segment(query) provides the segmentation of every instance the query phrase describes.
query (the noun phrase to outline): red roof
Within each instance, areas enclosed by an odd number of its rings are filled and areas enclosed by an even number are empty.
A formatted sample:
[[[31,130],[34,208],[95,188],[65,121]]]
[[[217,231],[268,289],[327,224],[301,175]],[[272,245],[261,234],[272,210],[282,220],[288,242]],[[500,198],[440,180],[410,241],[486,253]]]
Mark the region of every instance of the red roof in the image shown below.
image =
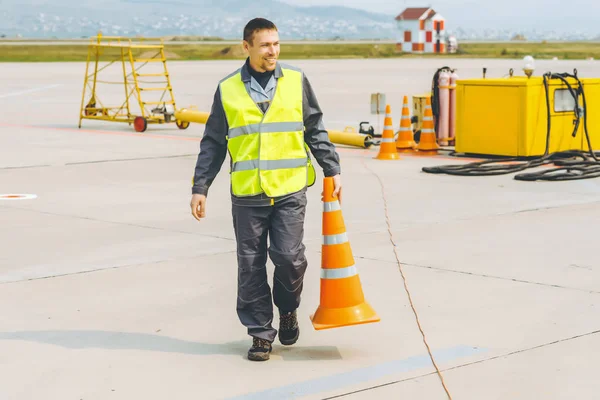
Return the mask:
[[[432,9],[431,9],[428,14],[425,18],[427,20],[431,19],[432,18],[436,15],[436,12]]]
[[[428,10],[429,12],[424,19],[430,18],[435,15],[435,11],[427,7],[421,8],[407,8],[400,14],[394,19],[399,20],[419,20]]]

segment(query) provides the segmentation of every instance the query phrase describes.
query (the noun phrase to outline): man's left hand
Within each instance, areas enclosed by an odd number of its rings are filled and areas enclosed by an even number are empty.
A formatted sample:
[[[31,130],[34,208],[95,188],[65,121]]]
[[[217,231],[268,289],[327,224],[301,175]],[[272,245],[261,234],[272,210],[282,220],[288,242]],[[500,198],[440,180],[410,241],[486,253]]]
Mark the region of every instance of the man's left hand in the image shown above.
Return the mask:
[[[338,174],[334,176],[333,177],[334,189],[333,193],[333,197],[338,199],[338,200],[341,205],[342,201],[342,191],[341,176],[342,175]]]

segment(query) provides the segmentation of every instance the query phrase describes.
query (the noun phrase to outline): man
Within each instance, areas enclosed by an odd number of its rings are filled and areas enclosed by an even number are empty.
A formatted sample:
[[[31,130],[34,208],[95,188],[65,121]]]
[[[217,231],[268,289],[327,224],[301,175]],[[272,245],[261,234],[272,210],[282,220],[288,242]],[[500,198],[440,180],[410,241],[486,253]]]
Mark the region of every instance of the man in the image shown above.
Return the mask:
[[[193,215],[198,221],[206,216],[206,199],[209,188],[221,167],[228,151],[231,158],[230,174],[233,223],[237,244],[238,280],[237,314],[253,341],[247,355],[250,360],[261,361],[269,359],[275,337],[284,345],[292,345],[298,340],[299,332],[296,309],[299,305],[307,262],[304,253],[303,237],[306,202],[306,188],[315,182],[315,173],[309,153],[309,149],[323,170],[324,175],[334,177],[334,195],[341,199],[341,186],[339,157],[323,126],[321,109],[306,76],[297,68],[278,63],[280,49],[278,31],[275,25],[266,19],[257,18],[248,22],[244,29],[243,46],[248,56],[244,65],[219,83],[201,143],[193,181],[191,209]],[[273,300],[280,314],[279,332],[272,327],[273,311],[271,292],[266,273],[267,253],[275,267],[273,285]]]

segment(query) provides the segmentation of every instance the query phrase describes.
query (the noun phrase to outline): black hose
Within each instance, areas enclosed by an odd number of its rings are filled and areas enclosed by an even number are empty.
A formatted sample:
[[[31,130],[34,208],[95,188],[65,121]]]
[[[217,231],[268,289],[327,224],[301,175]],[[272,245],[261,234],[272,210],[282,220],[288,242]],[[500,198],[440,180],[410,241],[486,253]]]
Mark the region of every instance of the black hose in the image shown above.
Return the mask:
[[[590,137],[588,132],[587,121],[587,105],[585,95],[585,91],[583,90],[583,86],[580,81],[576,74],[574,74],[576,79],[581,87],[582,88],[581,93],[582,97],[583,107],[584,130],[586,139],[591,157],[598,163],[600,160],[594,151],[592,146]]]
[[[445,70],[450,71],[450,67],[446,66],[443,66],[436,71],[434,75],[432,80],[431,95],[431,105],[432,113],[434,117],[435,125],[435,133],[439,132],[439,117],[440,113],[439,92],[439,76],[441,72]]]
[[[583,85],[577,76],[576,70],[573,75],[567,74],[553,74],[552,76],[558,78],[566,84],[575,100],[575,107],[574,111],[576,117],[574,131],[572,136],[575,137],[580,123],[581,116],[578,98],[581,94],[583,106],[583,121],[584,133],[588,147],[588,152],[578,151],[569,151],[554,153],[558,156],[563,155],[572,159],[570,160],[557,161],[553,163],[558,167],[550,170],[519,174],[515,175],[514,179],[525,181],[543,180],[550,181],[557,181],[587,179],[600,177],[600,161],[593,149],[587,125],[587,104]],[[572,77],[578,82],[578,89],[575,93],[565,77]],[[550,110],[548,105],[548,114],[550,114]],[[581,158],[581,162],[576,160]]]

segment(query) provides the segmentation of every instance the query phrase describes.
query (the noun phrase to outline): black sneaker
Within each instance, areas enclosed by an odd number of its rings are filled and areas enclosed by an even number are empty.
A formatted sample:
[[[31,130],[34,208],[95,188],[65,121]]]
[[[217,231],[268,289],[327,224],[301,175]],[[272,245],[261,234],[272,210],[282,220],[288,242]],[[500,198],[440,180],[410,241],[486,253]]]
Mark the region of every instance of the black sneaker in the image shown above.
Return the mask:
[[[270,353],[272,350],[271,342],[267,340],[255,337],[253,339],[253,343],[252,347],[248,350],[248,359],[254,361],[267,361],[270,357]]]
[[[280,320],[278,336],[280,342],[284,345],[293,345],[298,340],[299,336],[299,328],[297,319],[297,315],[296,311],[280,314]]]

